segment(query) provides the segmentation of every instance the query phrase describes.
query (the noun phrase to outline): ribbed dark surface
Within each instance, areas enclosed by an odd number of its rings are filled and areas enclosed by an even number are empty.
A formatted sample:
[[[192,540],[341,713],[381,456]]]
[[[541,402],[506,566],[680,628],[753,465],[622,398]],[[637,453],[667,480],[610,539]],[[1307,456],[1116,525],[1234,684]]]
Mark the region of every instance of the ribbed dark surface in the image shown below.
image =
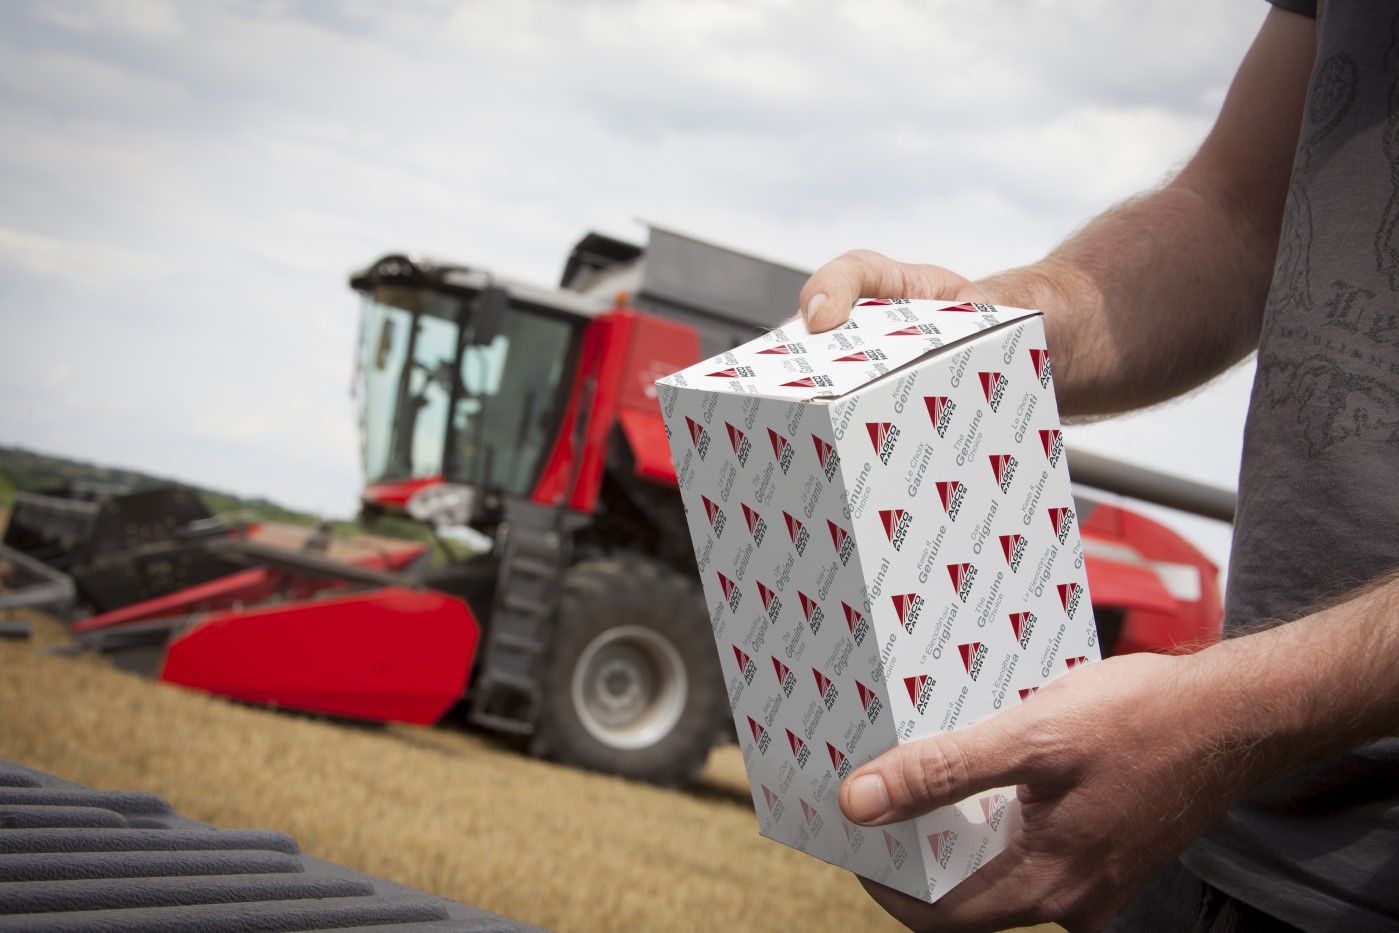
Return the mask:
[[[380,933],[407,930],[525,933],[536,928],[303,855],[291,837],[263,830],[220,830],[177,815],[159,796],[138,792],[93,790],[0,760],[0,930],[112,933],[131,931],[221,931],[371,930]]]

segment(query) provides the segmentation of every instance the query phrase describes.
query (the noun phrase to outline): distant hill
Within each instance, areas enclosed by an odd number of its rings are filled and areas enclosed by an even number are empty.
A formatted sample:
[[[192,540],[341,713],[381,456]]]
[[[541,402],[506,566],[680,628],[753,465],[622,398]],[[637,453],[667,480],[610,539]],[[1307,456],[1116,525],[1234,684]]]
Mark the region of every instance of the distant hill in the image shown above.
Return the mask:
[[[132,470],[103,466],[30,451],[22,448],[0,446],[0,505],[8,505],[16,491],[40,492],[61,487],[70,482],[77,481],[141,488],[176,481]],[[286,508],[263,498],[246,499],[227,493],[190,485],[213,514],[241,511],[251,513],[261,520],[285,522],[304,525],[321,521],[318,516]]]

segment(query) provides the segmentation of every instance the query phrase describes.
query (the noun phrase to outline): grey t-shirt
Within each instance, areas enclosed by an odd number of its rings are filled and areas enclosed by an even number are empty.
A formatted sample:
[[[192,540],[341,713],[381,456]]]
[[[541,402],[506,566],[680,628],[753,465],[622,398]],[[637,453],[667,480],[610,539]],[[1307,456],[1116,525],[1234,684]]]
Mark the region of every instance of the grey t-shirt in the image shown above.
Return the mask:
[[[1318,48],[1265,316],[1248,419],[1227,596],[1226,635],[1265,621],[1288,621],[1399,566],[1399,2],[1324,0],[1318,6]],[[1399,735],[1290,771],[1261,786],[1182,856],[1187,867],[1219,889],[1307,931],[1399,931]],[[1296,10],[1296,1],[1274,0],[1277,5]]]

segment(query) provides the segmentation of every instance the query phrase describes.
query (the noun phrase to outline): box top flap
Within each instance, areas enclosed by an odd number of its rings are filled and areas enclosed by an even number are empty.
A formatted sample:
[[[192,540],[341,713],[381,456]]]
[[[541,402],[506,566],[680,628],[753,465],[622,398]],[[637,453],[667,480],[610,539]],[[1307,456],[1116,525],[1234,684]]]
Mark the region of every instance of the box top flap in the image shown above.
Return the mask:
[[[843,396],[900,367],[990,328],[1039,313],[1035,311],[977,303],[900,299],[867,299],[857,302],[847,323],[831,331],[813,336],[799,319],[727,352],[659,380],[657,384],[802,401]]]

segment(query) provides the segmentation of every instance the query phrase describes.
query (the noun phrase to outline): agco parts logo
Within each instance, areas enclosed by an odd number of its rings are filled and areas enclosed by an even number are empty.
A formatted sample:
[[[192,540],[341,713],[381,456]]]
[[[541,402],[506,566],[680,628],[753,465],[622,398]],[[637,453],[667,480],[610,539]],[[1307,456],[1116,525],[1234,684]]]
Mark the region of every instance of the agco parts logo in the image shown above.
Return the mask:
[[[986,399],[993,413],[997,413],[1006,393],[1008,386],[1008,381],[1002,372],[978,372],[979,378]]]
[[[866,715],[870,723],[874,724],[882,708],[883,704],[876,692],[856,679],[857,691]]]
[[[816,435],[811,435],[818,461],[828,481],[833,481],[839,466],[839,457],[833,446]]]
[[[726,522],[725,514],[720,507],[706,496],[702,496],[703,504],[716,539],[721,538]]]
[[[1007,795],[998,793],[980,798],[980,803],[986,823],[992,831],[998,830],[1010,799]]]
[[[841,602],[851,637],[857,646],[861,646],[869,630],[869,626],[862,614],[846,603]]]
[[[744,679],[746,684],[751,685],[756,672],[756,666],[749,655],[745,653],[736,645],[732,645],[739,669]]]
[[[750,534],[757,545],[761,546],[767,527],[765,522],[756,510],[744,503],[740,503]]]
[[[785,808],[783,803],[780,797],[765,785],[760,785],[764,795],[765,800],[774,819],[775,820],[780,820]]]
[[[922,597],[916,593],[906,593],[908,594],[892,595],[891,599],[900,623],[908,634],[912,634],[919,618],[924,604]]]
[[[771,739],[762,725],[757,722],[750,715],[747,718],[756,745],[761,754],[765,755],[771,744]]]
[[[686,415],[686,420],[693,444],[703,462],[710,447],[710,438],[704,428]]]
[[[847,564],[854,549],[854,542],[848,531],[838,525],[828,518],[828,524],[834,548],[843,566]]]
[[[1047,349],[1030,348],[1029,352],[1036,376],[1043,387],[1048,388],[1052,375],[1051,367]]]
[[[985,645],[979,642],[958,645],[958,649],[967,673],[972,680],[976,681],[983,667],[988,651]]]
[[[965,499],[966,491],[964,484],[958,481],[941,481],[936,483],[939,498],[949,519],[955,522]]]
[[[771,657],[778,682],[786,696],[790,698],[792,692],[796,685],[796,679],[790,669],[774,656]]]
[[[933,336],[938,335],[942,332],[933,324],[929,323],[921,323],[908,326],[888,333],[886,336]]]
[[[947,565],[948,574],[957,596],[964,605],[968,600],[977,571],[971,563],[955,563]]]
[[[805,765],[810,759],[810,753],[803,740],[794,733],[789,728],[785,730],[793,756],[797,763],[799,768],[804,769]]]
[[[939,437],[944,439],[957,405],[949,397],[925,396],[924,400],[932,424]]]
[[[771,623],[776,623],[781,611],[782,603],[776,592],[770,589],[760,581],[755,581],[762,603]]]
[[[946,870],[958,836],[956,832],[951,829],[929,835],[927,839],[933,859]]]
[[[799,590],[798,593],[801,605],[807,622],[814,636],[818,633],[825,614],[818,603]]]
[[[907,537],[912,518],[911,513],[902,509],[894,509],[890,510],[880,510],[881,520],[888,539],[896,551],[900,551]]]
[[[725,422],[726,429],[735,455],[740,465],[746,467],[748,457],[751,450],[751,444],[744,433],[729,423]]]
[[[833,362],[866,362],[887,360],[887,355],[884,351],[874,348],[855,352],[845,356],[834,359]]]
[[[1010,454],[990,455],[989,460],[997,484],[1003,493],[1008,493],[1012,481],[1018,464],[1014,456]]]
[[[866,426],[875,452],[883,465],[888,465],[900,434],[899,428],[891,422],[867,422]]]
[[[1009,618],[1015,638],[1022,650],[1026,650],[1031,639],[1036,621],[1036,616],[1030,611],[1010,613]]]
[[[818,692],[828,712],[831,710],[838,696],[838,690],[830,679],[813,666],[812,670]]]
[[[789,513],[783,512],[787,529],[794,548],[799,556],[803,556],[810,537],[803,524]]]
[[[936,684],[935,680],[926,674],[922,674],[904,678],[904,685],[909,695],[910,701],[920,715],[925,713],[931,697],[933,688]]]
[[[768,431],[776,460],[784,475],[787,474],[794,458],[794,452],[787,438],[770,428]]]
[[[853,770],[845,755],[837,749],[830,742],[826,742],[833,769],[838,779],[843,780]]]
[[[1081,594],[1081,589],[1077,583],[1058,584],[1057,588],[1063,608],[1067,616],[1072,619],[1079,605]]]
[[[1073,524],[1074,514],[1070,507],[1048,508],[1050,520],[1060,544],[1066,544],[1068,536]]]
[[[1027,547],[1027,541],[1025,536],[1018,534],[1000,535],[999,537],[1002,549],[1008,565],[1012,572],[1017,573]]]
[[[706,374],[708,377],[717,378],[735,379],[742,378],[753,378],[757,375],[755,371],[752,367],[746,366],[735,366]]]
[[[901,868],[907,859],[907,853],[900,841],[886,830],[882,830],[890,858],[896,869]]]
[[[824,819],[820,813],[803,798],[798,797],[807,823],[813,835],[819,835],[824,823]]]
[[[784,387],[809,388],[832,387],[834,382],[830,377],[820,374],[813,374],[792,381],[780,384]]]
[[[777,345],[767,349],[757,351],[757,355],[780,355],[805,354],[807,351],[803,344],[799,343],[787,343]]]
[[[721,585],[722,591],[731,611],[736,614],[738,606],[741,600],[741,592],[736,583],[728,578],[720,571],[716,571]]]
[[[1039,430],[1039,434],[1045,454],[1051,466],[1056,467],[1064,449],[1061,433],[1058,429]]]

